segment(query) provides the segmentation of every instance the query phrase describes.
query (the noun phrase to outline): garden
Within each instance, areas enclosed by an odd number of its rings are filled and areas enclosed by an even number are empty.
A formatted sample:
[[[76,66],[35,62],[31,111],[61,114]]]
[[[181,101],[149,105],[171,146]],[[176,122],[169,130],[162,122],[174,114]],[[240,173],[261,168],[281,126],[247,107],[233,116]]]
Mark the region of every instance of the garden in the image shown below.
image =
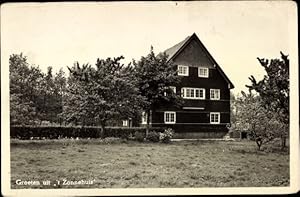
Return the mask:
[[[102,139],[98,138],[92,139],[61,139],[27,140],[11,139],[11,185],[12,189],[27,188],[142,188],[164,188],[171,187],[175,188],[204,187],[256,187],[289,186],[289,153],[275,148],[276,146],[265,146],[263,151],[257,149],[255,144],[251,141],[246,140],[226,141],[208,141],[202,140],[184,141],[172,141],[168,143],[159,142],[155,143],[147,140],[142,143],[135,140],[129,140],[112,137]],[[40,184],[30,184],[30,181],[35,181]],[[46,180],[50,184],[42,184]]]

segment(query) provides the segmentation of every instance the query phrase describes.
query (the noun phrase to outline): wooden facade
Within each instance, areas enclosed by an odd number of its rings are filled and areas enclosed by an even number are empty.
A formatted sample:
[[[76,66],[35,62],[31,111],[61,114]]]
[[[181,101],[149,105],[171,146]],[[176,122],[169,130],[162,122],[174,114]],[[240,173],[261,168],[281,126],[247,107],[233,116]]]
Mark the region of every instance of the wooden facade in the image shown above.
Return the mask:
[[[224,136],[228,131],[227,127],[230,122],[230,89],[234,88],[234,86],[208,51],[199,39],[195,33],[181,42],[170,48],[165,51],[169,56],[169,61],[173,61],[176,66],[187,67],[188,72],[183,72],[188,76],[181,76],[181,83],[176,86],[176,93],[183,95],[182,91],[186,91],[186,95],[195,97],[184,98],[184,105],[180,108],[169,106],[162,107],[153,111],[151,118],[151,126],[156,127],[170,127],[174,129],[178,138],[219,138]],[[203,72],[204,72],[206,77],[199,77],[199,72]],[[199,98],[200,91],[201,89],[201,98]],[[186,88],[190,90],[182,90]],[[213,99],[212,97],[218,97]],[[201,66],[201,71],[199,69]]]

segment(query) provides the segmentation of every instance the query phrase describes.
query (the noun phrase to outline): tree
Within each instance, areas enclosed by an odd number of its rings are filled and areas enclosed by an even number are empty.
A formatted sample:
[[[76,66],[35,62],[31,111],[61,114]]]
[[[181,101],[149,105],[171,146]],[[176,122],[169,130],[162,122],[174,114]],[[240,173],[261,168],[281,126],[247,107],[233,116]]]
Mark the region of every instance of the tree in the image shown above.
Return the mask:
[[[59,118],[59,115],[62,111],[62,99],[61,97],[62,91],[65,91],[65,79],[63,71],[61,69],[54,77],[53,75],[52,68],[51,66],[47,68],[47,73],[41,73],[41,78],[39,82],[36,86],[37,86],[35,95],[34,99],[34,103],[36,107],[37,114],[35,115],[37,116],[39,120],[39,124],[42,124],[43,121],[47,121],[50,123],[56,123],[61,122]]]
[[[34,120],[35,118],[36,112],[34,107],[32,107],[32,102],[28,101],[25,101],[27,102],[21,100],[21,96],[17,94],[10,94],[10,124],[13,125],[19,125],[19,124],[23,125],[30,124],[34,124]]]
[[[43,72],[43,77],[41,82],[40,84],[38,100],[36,106],[37,106],[38,114],[40,120],[40,124],[42,124],[42,121],[46,121],[53,122],[53,107],[55,106],[53,102],[54,100],[53,96],[54,84],[53,80],[52,67],[48,67],[47,69],[47,73],[45,75]]]
[[[238,109],[236,103],[237,102],[236,97],[231,91],[230,94],[230,113],[231,127],[232,125],[233,127],[236,122],[236,114],[238,113]]]
[[[65,98],[67,88],[66,86],[67,84],[67,80],[65,74],[65,73],[61,68],[57,74],[56,72],[56,75],[54,79],[55,88],[56,102],[57,100],[56,109],[57,115],[59,124],[61,125],[62,124],[63,102]]]
[[[283,149],[286,145],[286,139],[288,134],[289,116],[289,62],[288,55],[284,55],[281,51],[281,59],[273,59],[270,61],[266,59],[257,58],[260,63],[264,68],[267,74],[263,79],[257,82],[257,81],[253,76],[249,77],[252,84],[250,85],[245,85],[251,90],[255,90],[261,96],[262,102],[265,108],[277,114],[277,120],[286,125],[283,129],[281,133],[282,145],[281,143]]]
[[[265,108],[262,99],[259,95],[255,95],[251,93],[247,94],[242,91],[242,95],[236,99],[236,106],[239,110],[236,116],[236,122],[239,124],[236,124],[236,128],[240,130],[249,130],[251,138],[255,141],[257,145],[259,150],[260,150],[263,145],[268,143],[275,139],[276,136],[278,136],[278,130],[282,129],[282,125],[277,119],[277,115],[271,111]]]
[[[142,96],[144,97],[146,101],[143,105],[144,110],[147,118],[147,135],[149,131],[149,125],[151,116],[151,112],[156,108],[163,105],[169,104],[173,104],[179,106],[183,103],[180,95],[174,94],[170,86],[175,86],[179,83],[180,79],[177,74],[176,66],[170,61],[168,61],[168,57],[165,53],[161,53],[156,56],[153,51],[153,47],[151,47],[150,53],[145,57],[141,57],[140,61],[134,63],[136,71],[136,75],[138,82],[138,86]]]
[[[34,124],[38,119],[36,105],[36,99],[38,98],[39,90],[39,84],[42,79],[42,73],[39,67],[30,67],[27,61],[27,57],[22,54],[12,54],[9,59],[10,91],[10,114],[11,124]]]
[[[134,76],[134,70],[130,65],[125,66],[119,62],[123,59],[123,55],[117,58],[97,59],[96,68],[95,68],[88,64],[81,66],[80,67],[78,62],[71,68],[69,68],[70,74],[68,81],[68,87],[66,105],[64,112],[67,122],[71,122],[80,123],[82,125],[92,125],[96,124],[101,126],[101,137],[103,137],[106,122],[111,119],[118,118],[129,117],[133,116],[139,108],[139,104],[143,102],[142,98],[139,93]]]

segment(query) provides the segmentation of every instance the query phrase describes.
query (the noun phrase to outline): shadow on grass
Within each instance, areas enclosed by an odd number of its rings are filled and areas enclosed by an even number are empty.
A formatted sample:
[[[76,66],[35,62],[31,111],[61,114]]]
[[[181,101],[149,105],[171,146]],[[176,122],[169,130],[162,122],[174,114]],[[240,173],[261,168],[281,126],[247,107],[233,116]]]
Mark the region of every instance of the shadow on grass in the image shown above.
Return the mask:
[[[270,153],[275,153],[284,155],[288,155],[289,153],[289,149],[288,147],[282,150],[280,147],[270,145],[268,146],[262,147],[259,151],[257,147],[241,149],[242,148],[233,148],[232,151],[242,154],[251,154],[262,155],[266,155]]]

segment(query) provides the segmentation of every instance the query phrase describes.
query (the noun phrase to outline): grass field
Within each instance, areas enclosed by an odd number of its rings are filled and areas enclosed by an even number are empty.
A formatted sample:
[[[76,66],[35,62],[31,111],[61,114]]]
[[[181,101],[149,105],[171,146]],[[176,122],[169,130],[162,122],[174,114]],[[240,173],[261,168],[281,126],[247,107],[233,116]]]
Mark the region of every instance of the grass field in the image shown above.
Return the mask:
[[[212,187],[285,186],[289,186],[289,156],[288,152],[270,151],[257,151],[254,142],[248,141],[181,141],[168,144],[155,143],[121,142],[110,143],[101,141],[97,139],[91,140],[55,140],[27,141],[11,140],[11,188],[107,188],[180,187]],[[39,181],[41,185],[17,185],[15,180],[21,181]],[[81,180],[89,181],[90,185],[83,182],[67,182]],[[51,185],[42,185],[44,180],[49,180]],[[56,180],[61,181],[58,186]],[[67,185],[63,185],[64,180]]]

